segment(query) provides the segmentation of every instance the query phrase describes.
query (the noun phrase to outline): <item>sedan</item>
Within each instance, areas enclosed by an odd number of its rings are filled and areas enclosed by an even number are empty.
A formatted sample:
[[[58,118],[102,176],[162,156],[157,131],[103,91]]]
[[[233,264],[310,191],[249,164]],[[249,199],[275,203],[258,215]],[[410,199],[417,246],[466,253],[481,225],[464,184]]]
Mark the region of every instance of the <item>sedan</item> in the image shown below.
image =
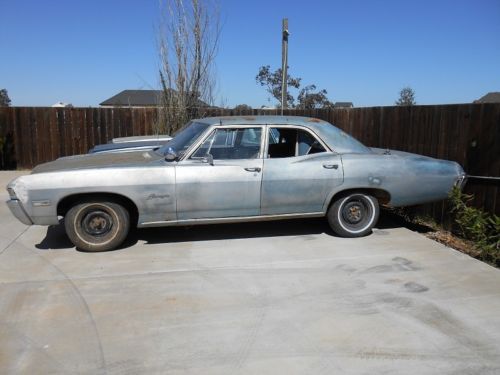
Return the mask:
[[[116,248],[124,241],[131,227],[151,227],[240,222],[315,217],[325,217],[336,234],[347,238],[368,235],[378,220],[380,205],[393,206],[413,205],[445,199],[452,188],[463,184],[465,177],[462,167],[457,163],[398,151],[369,148],[336,127],[319,119],[288,116],[257,116],[253,117],[223,117],[192,120],[168,143],[156,150],[121,153],[98,153],[68,157],[37,166],[30,175],[18,177],[7,186],[10,198],[7,203],[15,217],[27,225],[56,225],[63,216],[67,235],[77,248],[86,251],[102,251]]]

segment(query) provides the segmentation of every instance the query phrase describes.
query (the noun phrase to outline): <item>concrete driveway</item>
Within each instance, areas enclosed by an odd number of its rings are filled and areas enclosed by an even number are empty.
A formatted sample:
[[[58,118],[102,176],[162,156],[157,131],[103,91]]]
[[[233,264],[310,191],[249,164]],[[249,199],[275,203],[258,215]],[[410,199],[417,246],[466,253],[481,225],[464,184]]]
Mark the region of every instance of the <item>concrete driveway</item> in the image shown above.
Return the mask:
[[[332,236],[323,220],[142,230],[133,235],[122,250],[94,254],[74,251],[60,227],[27,227],[17,222],[2,203],[0,212],[0,373],[85,373],[134,374],[138,373],[257,374],[498,374],[500,370],[500,271],[406,229],[383,222],[372,235],[359,239],[343,239]],[[17,172],[0,172],[0,183],[3,187]],[[1,191],[0,198],[6,200],[8,195]]]

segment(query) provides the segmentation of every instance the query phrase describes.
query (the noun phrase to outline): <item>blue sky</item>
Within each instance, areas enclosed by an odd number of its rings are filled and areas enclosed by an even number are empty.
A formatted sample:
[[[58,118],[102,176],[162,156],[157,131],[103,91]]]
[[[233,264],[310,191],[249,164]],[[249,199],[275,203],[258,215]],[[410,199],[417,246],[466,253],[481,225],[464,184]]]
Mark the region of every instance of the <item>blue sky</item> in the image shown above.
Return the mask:
[[[411,86],[415,91],[418,104],[459,103],[470,102],[490,91],[500,91],[500,0],[368,1],[260,1],[220,0],[223,28],[217,60],[218,92],[217,104],[232,106],[243,103],[258,107],[268,103],[268,94],[254,82],[259,66],[269,64],[273,68],[279,67],[281,58],[281,19],[288,16],[290,32],[289,55],[290,74],[301,77],[304,85],[312,83],[327,90],[331,101],[352,101],[357,106],[393,105],[402,86]],[[158,20],[159,0],[87,0],[83,1],[61,0],[0,0],[0,87],[8,90],[14,106],[47,106],[59,101],[70,102],[77,106],[93,106],[124,89],[158,88],[155,24]]]

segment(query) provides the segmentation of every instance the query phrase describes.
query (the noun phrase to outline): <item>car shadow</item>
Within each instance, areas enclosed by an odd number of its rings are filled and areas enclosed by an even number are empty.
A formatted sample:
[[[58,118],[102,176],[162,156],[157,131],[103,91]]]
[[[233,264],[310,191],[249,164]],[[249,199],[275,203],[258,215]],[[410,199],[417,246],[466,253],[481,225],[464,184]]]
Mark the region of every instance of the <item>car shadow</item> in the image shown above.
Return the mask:
[[[206,225],[133,229],[122,245],[115,250],[128,248],[134,246],[138,241],[142,241],[146,244],[170,243],[232,239],[290,236],[295,236],[315,234],[325,234],[336,237],[324,218],[314,218],[310,219],[301,219],[274,221]],[[60,220],[59,225],[49,226],[45,237],[40,243],[35,245],[36,249],[47,250],[54,250],[75,248],[65,233],[63,220]],[[398,220],[397,216],[382,209],[376,228],[380,230],[402,227],[407,226]]]

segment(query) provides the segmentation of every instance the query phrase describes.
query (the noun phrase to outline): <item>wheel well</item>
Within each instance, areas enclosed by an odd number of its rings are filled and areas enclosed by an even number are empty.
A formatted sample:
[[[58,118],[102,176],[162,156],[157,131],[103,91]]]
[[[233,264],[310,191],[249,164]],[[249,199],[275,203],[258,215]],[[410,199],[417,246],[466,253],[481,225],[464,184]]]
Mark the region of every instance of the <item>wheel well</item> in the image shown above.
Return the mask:
[[[123,206],[128,211],[130,216],[131,224],[136,225],[138,218],[138,209],[134,202],[128,198],[124,196],[119,194],[109,193],[85,193],[81,194],[76,194],[68,196],[64,198],[58,203],[57,208],[57,215],[61,216],[65,216],[69,209],[78,203],[92,201],[105,201],[117,203]]]
[[[390,194],[386,191],[382,189],[370,188],[354,188],[340,191],[335,194],[332,198],[330,202],[329,206],[339,198],[354,193],[364,193],[372,196],[376,198],[380,205],[385,205],[389,203],[391,199]]]

